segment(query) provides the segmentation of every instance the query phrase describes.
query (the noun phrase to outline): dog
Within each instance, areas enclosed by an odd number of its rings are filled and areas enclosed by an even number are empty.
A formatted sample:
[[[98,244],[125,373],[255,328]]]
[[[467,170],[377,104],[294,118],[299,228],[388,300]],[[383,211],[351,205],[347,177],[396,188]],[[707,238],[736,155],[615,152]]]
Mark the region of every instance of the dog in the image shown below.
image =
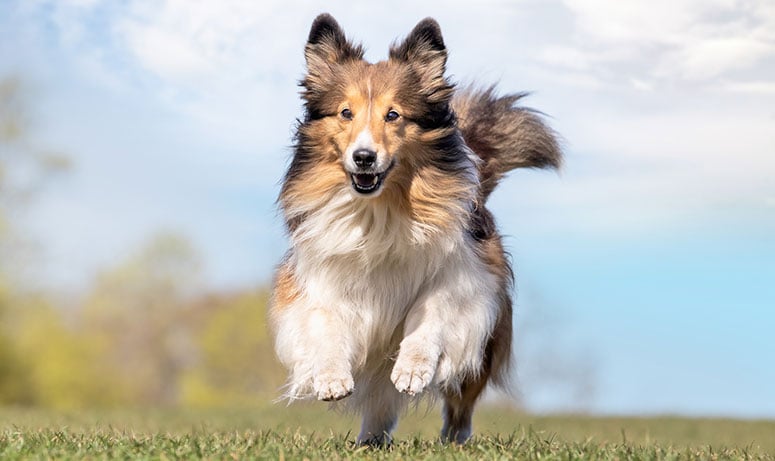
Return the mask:
[[[457,89],[445,75],[447,52],[438,22],[430,18],[420,21],[402,42],[392,44],[387,60],[371,64],[363,59],[364,48],[349,41],[333,16],[323,14],[314,19],[305,48],[306,74],[300,84],[305,116],[298,123],[293,155],[282,183],[278,204],[286,223],[291,247],[276,270],[269,315],[277,356],[289,371],[286,398],[340,401],[363,416],[358,444],[388,445],[399,414],[423,394],[443,399],[442,441],[463,443],[471,436],[471,419],[475,403],[488,383],[507,387],[511,365],[513,274],[486,200],[503,176],[514,168],[560,168],[562,156],[555,134],[534,111],[516,105],[525,94],[497,96],[494,89]]]

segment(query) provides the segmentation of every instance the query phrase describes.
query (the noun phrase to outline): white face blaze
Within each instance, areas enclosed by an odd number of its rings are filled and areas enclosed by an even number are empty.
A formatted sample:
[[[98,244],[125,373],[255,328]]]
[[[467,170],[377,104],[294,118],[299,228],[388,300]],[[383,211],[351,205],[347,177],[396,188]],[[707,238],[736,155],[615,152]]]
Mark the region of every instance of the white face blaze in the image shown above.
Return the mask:
[[[344,162],[346,170],[351,173],[355,173],[359,171],[359,167],[355,163],[353,154],[357,151],[363,149],[372,151],[376,151],[373,138],[367,125],[357,136],[353,142],[348,146],[344,154]]]
[[[356,151],[363,149],[375,152],[377,156],[375,165],[370,169],[375,173],[383,173],[389,168],[390,164],[389,157],[383,148],[375,144],[370,130],[367,125],[358,135],[354,141],[349,145],[344,154],[344,161],[345,169],[351,173],[357,173],[362,170],[355,163],[353,155]]]
[[[391,160],[384,148],[380,146],[375,142],[368,124],[360,131],[360,132],[345,151],[343,160],[345,169],[349,173],[352,184],[352,192],[358,196],[363,197],[377,197],[381,192],[383,184],[382,183],[388,170],[391,166]],[[371,165],[365,166],[356,164],[355,154],[360,151],[366,151],[374,153],[376,157]]]

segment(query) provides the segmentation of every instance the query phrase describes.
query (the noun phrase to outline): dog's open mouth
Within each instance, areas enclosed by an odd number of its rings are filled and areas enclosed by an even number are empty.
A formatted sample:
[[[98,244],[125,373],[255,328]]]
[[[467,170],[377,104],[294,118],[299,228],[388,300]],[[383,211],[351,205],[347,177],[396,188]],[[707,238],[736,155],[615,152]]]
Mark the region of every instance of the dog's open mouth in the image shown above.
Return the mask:
[[[364,194],[369,194],[374,192],[380,188],[387,172],[381,173],[354,173],[350,175],[353,187],[358,192]]]
[[[382,186],[386,177],[395,165],[395,160],[388,167],[385,171],[379,172],[360,172],[350,173],[350,177],[353,189],[357,192],[364,195],[372,194],[379,190]]]

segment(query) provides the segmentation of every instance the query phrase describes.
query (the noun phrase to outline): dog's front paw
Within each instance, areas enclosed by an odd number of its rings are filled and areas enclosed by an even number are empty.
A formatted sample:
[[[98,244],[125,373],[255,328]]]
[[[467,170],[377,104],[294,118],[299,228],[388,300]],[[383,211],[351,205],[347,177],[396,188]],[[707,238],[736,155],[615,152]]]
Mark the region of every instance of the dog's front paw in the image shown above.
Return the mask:
[[[430,383],[433,377],[435,370],[435,366],[431,361],[423,360],[402,360],[400,356],[395,365],[391,374],[391,379],[398,391],[413,396],[422,392]]]
[[[334,401],[342,399],[352,394],[354,387],[354,383],[352,375],[346,372],[324,372],[317,375],[313,381],[313,388],[318,400],[327,401]]]

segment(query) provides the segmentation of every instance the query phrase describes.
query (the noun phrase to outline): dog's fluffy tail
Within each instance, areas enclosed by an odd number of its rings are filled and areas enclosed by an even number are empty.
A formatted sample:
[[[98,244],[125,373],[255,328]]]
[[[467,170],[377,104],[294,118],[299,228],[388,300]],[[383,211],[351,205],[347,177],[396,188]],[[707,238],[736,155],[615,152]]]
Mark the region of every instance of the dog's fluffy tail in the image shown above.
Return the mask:
[[[527,94],[522,93],[497,96],[493,87],[480,89],[468,87],[457,92],[452,101],[452,107],[457,116],[459,128],[467,145],[483,160],[480,165],[481,197],[484,201],[495,188],[500,180],[508,171],[518,168],[550,168],[559,169],[562,162],[562,153],[555,134],[541,119],[537,111],[515,105]]]

